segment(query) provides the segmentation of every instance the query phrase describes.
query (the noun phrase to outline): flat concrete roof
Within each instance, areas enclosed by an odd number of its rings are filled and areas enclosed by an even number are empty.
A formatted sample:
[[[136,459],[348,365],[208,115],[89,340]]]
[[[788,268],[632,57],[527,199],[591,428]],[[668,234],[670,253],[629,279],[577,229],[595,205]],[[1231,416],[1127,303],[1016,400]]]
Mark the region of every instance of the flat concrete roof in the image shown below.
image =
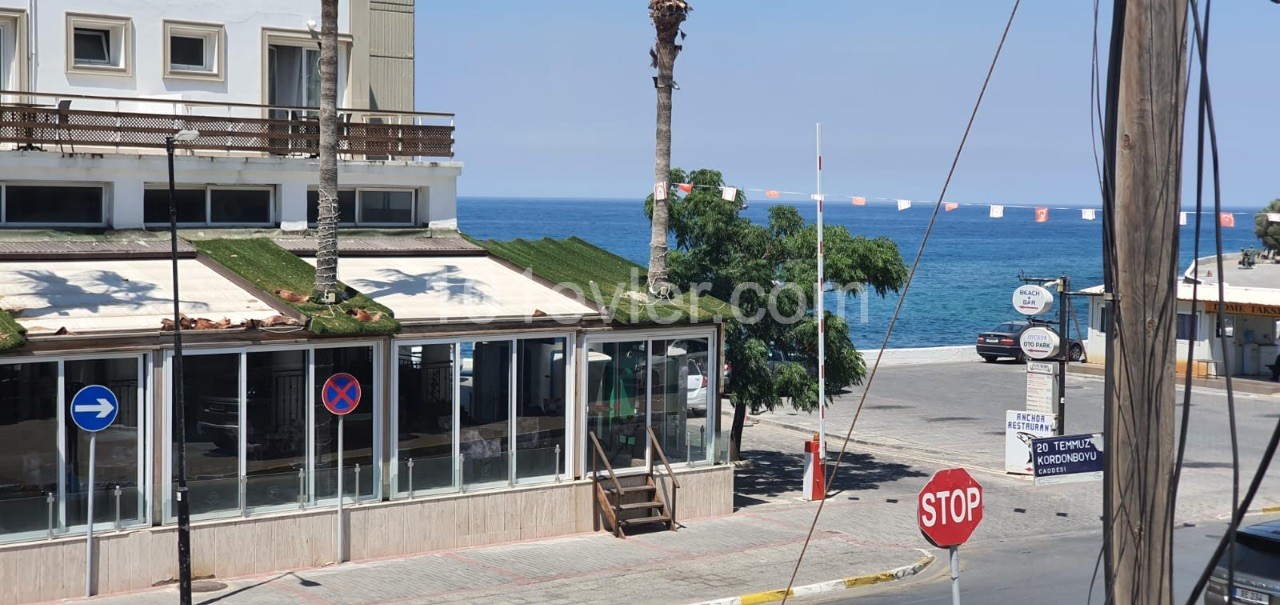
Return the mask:
[[[0,262],[0,306],[32,335],[53,334],[64,328],[71,333],[100,333],[161,330],[163,320],[172,318],[172,266],[170,260],[94,260],[90,261]],[[204,318],[216,322],[229,318],[232,328],[249,319],[263,319],[279,314],[274,308],[197,260],[182,258],[179,262],[181,310],[189,319]]]
[[[399,321],[424,323],[509,321],[538,316],[574,318],[601,316],[595,309],[568,296],[492,258],[483,256],[401,256],[397,257],[350,257],[339,260],[339,280],[391,309]]]
[[[1219,276],[1215,255],[1201,258],[1198,263],[1189,265],[1184,273],[1187,278],[1198,277],[1202,285],[1222,283],[1227,286],[1250,288],[1280,289],[1280,264],[1272,260],[1258,260],[1253,266],[1246,268],[1239,266],[1240,254],[1223,254],[1223,270]]]

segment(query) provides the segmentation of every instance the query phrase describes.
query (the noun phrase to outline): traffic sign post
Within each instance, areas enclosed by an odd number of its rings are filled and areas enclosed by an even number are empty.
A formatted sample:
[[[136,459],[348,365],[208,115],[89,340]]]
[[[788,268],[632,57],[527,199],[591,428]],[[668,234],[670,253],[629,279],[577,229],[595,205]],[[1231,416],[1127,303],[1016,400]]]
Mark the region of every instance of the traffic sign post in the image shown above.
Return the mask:
[[[322,387],[321,394],[322,403],[329,411],[338,417],[337,482],[338,517],[337,522],[337,555],[336,562],[340,563],[345,560],[344,553],[345,548],[343,498],[343,477],[344,421],[345,416],[357,407],[361,399],[362,390],[358,380],[349,373],[336,373],[328,378]]]
[[[966,542],[983,518],[983,493],[981,485],[962,468],[938,470],[918,495],[917,517],[921,533],[933,546],[949,548],[953,604],[959,605],[959,577],[958,546]]]
[[[118,416],[119,404],[116,396],[109,388],[99,385],[88,385],[79,390],[72,398],[70,404],[70,413],[73,421],[81,430],[90,433],[87,492],[86,566],[85,577],[85,591],[86,597],[92,596],[94,500],[94,490],[96,483],[96,436],[98,432],[110,426]]]

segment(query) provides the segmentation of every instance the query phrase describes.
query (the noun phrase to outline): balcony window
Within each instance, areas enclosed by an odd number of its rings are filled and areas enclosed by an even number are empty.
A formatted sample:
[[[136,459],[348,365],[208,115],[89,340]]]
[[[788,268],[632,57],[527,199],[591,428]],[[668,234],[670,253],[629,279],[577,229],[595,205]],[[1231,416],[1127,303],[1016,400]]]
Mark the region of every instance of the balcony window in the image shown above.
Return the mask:
[[[100,226],[104,222],[103,199],[103,188],[99,186],[70,186],[4,185],[0,193],[3,197],[3,203],[0,209],[0,223],[8,225],[33,225]]]
[[[67,71],[71,73],[79,72],[118,75],[131,75],[132,38],[132,25],[128,18],[67,13]]]
[[[221,79],[223,27],[218,25],[190,23],[165,22],[165,77],[177,78]]]

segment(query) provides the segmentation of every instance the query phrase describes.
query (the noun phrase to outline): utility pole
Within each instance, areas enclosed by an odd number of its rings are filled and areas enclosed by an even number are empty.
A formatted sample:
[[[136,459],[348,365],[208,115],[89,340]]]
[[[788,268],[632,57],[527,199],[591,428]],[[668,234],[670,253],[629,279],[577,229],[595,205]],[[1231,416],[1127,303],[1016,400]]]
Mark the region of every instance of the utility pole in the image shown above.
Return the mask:
[[[1123,19],[1112,25],[1123,32],[1119,65],[1113,61],[1109,69],[1119,69],[1118,93],[1107,101],[1115,104],[1114,159],[1114,202],[1110,218],[1111,246],[1106,289],[1114,323],[1108,332],[1110,356],[1106,359],[1108,387],[1106,439],[1105,522],[1108,575],[1108,604],[1169,604],[1172,599],[1172,508],[1169,501],[1174,459],[1176,286],[1177,282],[1177,218],[1180,205],[1181,150],[1186,82],[1186,0],[1116,0]]]

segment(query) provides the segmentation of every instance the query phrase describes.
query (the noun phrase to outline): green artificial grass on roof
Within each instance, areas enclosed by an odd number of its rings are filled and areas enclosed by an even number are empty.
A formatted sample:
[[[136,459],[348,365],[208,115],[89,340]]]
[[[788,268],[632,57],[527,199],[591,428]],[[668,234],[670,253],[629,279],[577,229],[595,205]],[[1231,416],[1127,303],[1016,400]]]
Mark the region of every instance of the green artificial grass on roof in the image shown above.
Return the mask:
[[[698,296],[695,305],[692,293],[682,292],[678,297],[649,304],[644,302],[647,281],[645,268],[576,237],[561,240],[546,238],[532,241],[521,239],[503,242],[493,240],[473,241],[501,259],[527,269],[540,277],[555,283],[573,287],[582,292],[585,298],[609,312],[614,320],[626,324],[677,323],[695,323],[715,321],[729,316],[732,310],[731,305],[705,294]]]
[[[0,310],[0,351],[4,351],[20,347],[26,343],[25,329],[16,322],[7,312]]]
[[[292,302],[278,295],[281,290],[309,297],[314,287],[315,267],[266,238],[191,240],[198,251],[309,318],[308,331],[321,336],[345,336],[365,334],[390,334],[399,330],[400,324],[388,308],[340,283],[347,294],[346,299],[336,305],[323,305],[308,301]],[[360,309],[378,318],[372,321],[361,322],[346,312],[354,309]]]

